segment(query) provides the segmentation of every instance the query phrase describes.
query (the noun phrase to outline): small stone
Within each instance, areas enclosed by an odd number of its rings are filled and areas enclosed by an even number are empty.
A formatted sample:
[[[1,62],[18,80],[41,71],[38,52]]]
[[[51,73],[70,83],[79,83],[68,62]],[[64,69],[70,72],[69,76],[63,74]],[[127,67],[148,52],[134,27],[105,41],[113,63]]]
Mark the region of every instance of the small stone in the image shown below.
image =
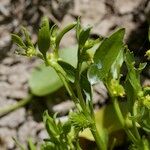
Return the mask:
[[[9,95],[9,91],[10,85],[6,82],[2,81],[4,82],[1,81],[0,86],[0,96],[3,97],[7,97]]]
[[[49,137],[47,131],[45,129],[41,130],[38,134],[39,139],[41,142],[44,138],[45,139]]]
[[[96,0],[83,0],[78,2],[79,6],[76,7],[79,7],[79,11],[81,12],[81,21],[85,26],[88,25],[94,26],[95,24],[99,23],[102,18],[103,18],[106,13],[106,10],[104,0],[98,0],[100,1]],[[97,6],[99,7],[94,7]]]
[[[7,96],[7,97],[13,99],[22,99],[27,97],[28,95],[27,89],[21,88],[20,89],[16,87],[15,89],[15,85],[13,89],[13,85],[9,88],[9,92]]]
[[[19,138],[21,143],[26,145],[27,140],[30,138],[33,138],[31,139],[36,140],[36,136],[38,136],[36,134],[38,130],[39,132],[39,128],[38,123],[33,120],[28,120],[21,126],[20,127],[18,130],[18,138]],[[34,140],[33,142],[35,142]]]
[[[2,64],[3,62],[3,65],[11,65],[15,62],[13,57],[7,57],[3,60]]]
[[[118,23],[117,18],[118,17],[110,16],[109,17],[105,17],[105,19],[101,20],[99,24],[95,25],[95,27],[93,29],[93,33],[102,35],[103,36],[107,36],[108,34],[109,32],[110,34],[111,28],[112,28],[116,27]]]
[[[21,108],[5,116],[0,119],[0,126],[4,127],[15,128],[19,126],[19,125],[25,121],[25,109],[23,108]],[[8,104],[7,107],[9,106]]]
[[[66,114],[68,112],[70,112],[68,111],[74,108],[74,103],[70,100],[67,101],[65,101],[53,106],[52,110],[55,112],[61,113],[62,114]]]
[[[118,10],[120,14],[124,14],[134,12],[136,8],[140,5],[141,1],[142,0],[116,0],[114,1],[115,3],[116,9]]]
[[[8,72],[10,68],[9,67],[2,64],[0,64],[0,74],[3,75],[7,75]]]
[[[12,138],[12,137],[16,137],[16,131],[12,129],[9,129],[5,127],[1,128],[0,129],[0,149],[3,150],[13,149],[15,147],[15,143]]]
[[[142,87],[150,87],[150,79],[145,79],[142,85],[144,86]]]

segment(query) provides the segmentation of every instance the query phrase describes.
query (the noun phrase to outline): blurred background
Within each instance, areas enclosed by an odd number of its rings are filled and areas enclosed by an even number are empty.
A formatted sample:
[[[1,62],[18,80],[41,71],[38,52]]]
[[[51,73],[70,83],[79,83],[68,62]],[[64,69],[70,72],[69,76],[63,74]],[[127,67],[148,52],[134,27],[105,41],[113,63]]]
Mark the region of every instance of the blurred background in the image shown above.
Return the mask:
[[[55,24],[60,28],[65,26],[70,23],[74,22],[81,15],[81,22],[84,26],[89,25],[93,26],[91,37],[95,38],[99,36],[107,36],[111,33],[118,27],[122,27],[126,28],[126,35],[125,39],[129,46],[129,49],[133,51],[139,60],[144,61],[144,52],[150,48],[150,44],[148,41],[148,30],[150,19],[150,0],[0,0],[0,110],[6,106],[14,104],[29,95],[30,91],[28,83],[32,70],[36,66],[42,62],[34,58],[30,59],[22,56],[17,56],[14,52],[17,47],[11,43],[11,33],[20,33],[20,27],[23,26],[27,28],[31,35],[33,42],[36,43],[37,39],[37,33],[41,18],[44,16],[48,16],[51,25]],[[64,117],[73,106],[63,88],[61,88],[53,94],[41,97],[33,96],[36,101],[34,101],[19,109],[0,118],[0,150],[13,150],[17,149],[12,137],[17,138],[19,142],[25,145],[28,138],[32,137],[35,143],[40,142],[47,136],[42,121],[42,117],[43,110],[48,109],[52,113],[59,112],[61,117]],[[107,91],[103,85],[96,85],[94,95],[95,103],[95,107],[99,107],[107,98]],[[75,32],[70,32],[65,37],[61,43],[62,48],[71,46],[76,44],[75,36]],[[143,84],[150,84],[150,69],[148,66],[142,76],[143,80]],[[97,92],[100,88],[102,92]]]

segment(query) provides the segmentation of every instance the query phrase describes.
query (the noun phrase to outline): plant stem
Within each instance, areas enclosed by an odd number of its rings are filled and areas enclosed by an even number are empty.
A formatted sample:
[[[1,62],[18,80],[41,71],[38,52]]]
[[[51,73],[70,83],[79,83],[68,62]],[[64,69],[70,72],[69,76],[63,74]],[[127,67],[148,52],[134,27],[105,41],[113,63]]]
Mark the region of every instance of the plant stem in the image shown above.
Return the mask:
[[[82,91],[80,85],[80,75],[82,64],[82,62],[80,62],[80,57],[79,59],[80,53],[79,55],[80,51],[79,49],[78,52],[78,62],[76,71],[75,80],[75,84],[77,92],[78,97],[80,102],[81,108],[82,106],[83,111],[86,115],[87,119],[92,119],[93,123],[93,124],[90,130],[91,130],[93,136],[97,145],[98,149],[103,150],[107,150],[107,147],[104,142],[102,137],[100,136],[96,127],[95,118],[93,113],[92,117],[90,112],[89,114],[89,112],[86,105],[85,101],[83,97]],[[93,112],[93,110],[89,110],[92,112]]]
[[[77,92],[78,97],[82,108],[87,115],[87,111],[86,104],[83,97],[80,85],[80,73],[82,65],[82,63],[80,63],[82,62],[78,62],[75,76],[75,84]],[[78,59],[78,61],[79,61],[79,57]],[[79,49],[78,52],[79,53]],[[79,56],[79,54],[77,55]]]
[[[76,105],[78,102],[78,100],[75,95],[71,87],[68,83],[70,81],[67,82],[63,75],[59,72],[56,73],[58,74],[66,89],[68,93]]]
[[[97,145],[99,150],[107,150],[107,146],[106,145],[99,134],[99,133],[97,129],[95,124],[93,124],[92,128],[91,126],[91,131]]]
[[[140,133],[139,135],[138,129],[136,125],[136,121],[133,119],[132,121],[134,133],[137,139],[140,140],[141,140]],[[134,103],[132,114],[134,117],[135,115],[136,103]]]
[[[0,117],[1,117],[19,108],[25,105],[31,101],[33,97],[33,95],[30,95],[26,98],[21,100],[15,104],[14,104],[10,106],[8,106],[4,108],[0,109]]]
[[[113,97],[112,100],[113,98],[113,102],[114,108],[116,112],[118,118],[120,122],[120,123],[128,136],[133,143],[137,143],[137,140],[131,132],[126,126],[124,118],[120,109],[120,108],[117,97]]]
[[[56,62],[54,63],[53,61],[50,65],[54,68],[57,73],[59,77],[63,83],[68,93],[76,105],[78,102],[78,101],[77,97],[76,97],[74,92],[72,88],[69,83],[69,81],[66,77],[66,73],[60,65]]]

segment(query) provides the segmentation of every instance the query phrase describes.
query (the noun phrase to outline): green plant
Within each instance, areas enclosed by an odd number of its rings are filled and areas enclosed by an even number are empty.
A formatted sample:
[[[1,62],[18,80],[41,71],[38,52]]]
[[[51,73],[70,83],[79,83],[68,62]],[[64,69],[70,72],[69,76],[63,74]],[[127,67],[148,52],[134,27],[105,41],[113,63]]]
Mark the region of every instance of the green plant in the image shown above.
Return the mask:
[[[64,123],[61,122],[56,119],[56,115],[52,118],[45,111],[43,118],[47,131],[49,134],[50,138],[45,140],[44,144],[41,147],[42,150],[54,149],[55,150],[67,150],[81,149],[79,142],[79,134],[84,130],[88,128],[92,134],[98,149],[105,150],[111,148],[115,145],[116,139],[114,139],[111,146],[108,144],[110,132],[120,129],[124,130],[131,144],[130,149],[142,150],[146,150],[150,149],[150,142],[148,135],[150,131],[150,87],[142,87],[140,81],[140,74],[146,65],[146,63],[141,63],[138,68],[135,68],[135,63],[133,53],[130,52],[123,41],[125,29],[119,29],[110,36],[103,40],[100,38],[93,40],[89,38],[91,27],[82,28],[79,20],[75,23],[69,25],[60,31],[55,26],[49,27],[49,22],[47,18],[43,18],[38,35],[38,50],[32,43],[27,31],[23,27],[23,32],[25,36],[24,42],[17,34],[12,34],[12,38],[19,48],[18,53],[30,57],[34,56],[38,57],[44,61],[46,66],[53,68],[61,80],[71,98],[75,104],[76,110],[70,112],[68,121]],[[116,128],[107,129],[110,120],[97,123],[97,122],[94,112],[92,101],[92,85],[102,80],[107,88],[113,107],[110,107],[112,111],[107,115],[109,116],[114,111],[119,123]],[[66,33],[72,29],[76,29],[77,49],[76,53],[77,59],[74,65],[62,58],[59,52],[59,45],[61,40]],[[128,71],[124,83],[122,80],[122,66],[124,62]],[[50,92],[48,91],[42,90],[41,95]],[[120,100],[124,100],[123,107],[121,107]],[[104,119],[107,111],[103,111],[103,117]],[[31,150],[36,148],[30,143]],[[145,54],[149,56],[149,51]],[[47,51],[51,48],[51,52]],[[33,86],[32,81],[31,84]]]

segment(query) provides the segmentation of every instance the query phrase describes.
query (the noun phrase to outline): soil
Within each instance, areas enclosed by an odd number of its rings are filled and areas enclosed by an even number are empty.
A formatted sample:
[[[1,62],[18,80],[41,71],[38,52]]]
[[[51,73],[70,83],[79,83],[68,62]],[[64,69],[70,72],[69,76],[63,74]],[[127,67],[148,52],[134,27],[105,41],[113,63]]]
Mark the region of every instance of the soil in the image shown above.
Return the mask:
[[[36,59],[29,59],[22,56],[18,56],[14,54],[15,47],[11,41],[11,33],[20,33],[20,26],[22,25],[27,27],[31,34],[33,42],[36,42],[37,38],[37,31],[41,17],[45,15],[48,16],[52,23],[57,24],[60,28],[76,20],[78,16],[81,16],[81,21],[84,26],[89,25],[94,26],[91,34],[92,38],[101,35],[106,36],[113,32],[118,27],[122,27],[126,28],[126,35],[125,39],[131,49],[139,59],[143,60],[144,53],[150,46],[147,36],[148,28],[148,23],[150,20],[150,0],[75,0],[11,0],[0,0],[0,73],[0,109],[13,104],[26,97],[30,91],[28,84],[28,80],[33,67],[37,66],[40,62]],[[15,137],[21,143],[25,145],[29,137],[32,137],[35,143],[41,143],[43,139],[47,137],[47,133],[45,132],[41,117],[43,109],[48,109],[53,113],[56,111],[62,113],[62,120],[69,109],[74,107],[69,98],[65,95],[64,97],[60,96],[59,91],[53,94],[54,102],[52,103],[46,101],[47,97],[39,98],[36,97],[37,101],[36,103],[33,102],[24,107],[17,110],[7,115],[0,118],[0,150],[17,150],[16,144],[11,137]],[[101,85],[96,85],[94,94],[95,106],[99,103],[101,106],[108,97],[106,90],[102,83]],[[61,47],[65,47],[73,45],[76,43],[74,32],[69,32],[61,44]],[[143,74],[143,84],[150,84],[150,70],[149,66]],[[101,88],[100,92],[96,91]],[[66,102],[62,101],[66,98]]]

